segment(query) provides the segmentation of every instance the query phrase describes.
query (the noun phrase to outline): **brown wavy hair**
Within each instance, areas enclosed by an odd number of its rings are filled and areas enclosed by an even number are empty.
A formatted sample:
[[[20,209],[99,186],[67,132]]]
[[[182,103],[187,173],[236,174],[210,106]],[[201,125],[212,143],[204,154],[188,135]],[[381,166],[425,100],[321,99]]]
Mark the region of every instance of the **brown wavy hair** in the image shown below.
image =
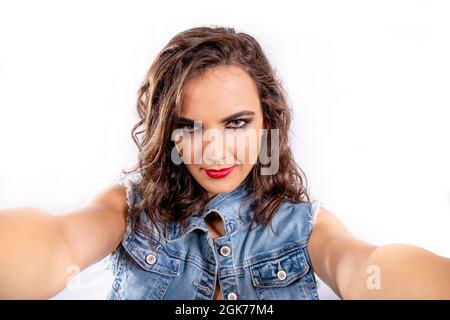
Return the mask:
[[[131,206],[128,217],[133,230],[139,225],[139,214],[142,210],[157,227],[168,221],[178,221],[184,229],[188,218],[197,212],[202,212],[209,199],[207,192],[195,181],[182,162],[179,166],[171,161],[171,152],[174,146],[171,135],[175,127],[183,99],[184,86],[188,80],[201,75],[213,67],[234,65],[243,68],[256,83],[261,104],[265,129],[279,128],[279,171],[273,175],[259,175],[262,165],[258,159],[246,179],[249,187],[249,194],[252,198],[251,209],[254,213],[252,223],[268,224],[282,202],[288,200],[298,203],[309,201],[306,177],[294,160],[288,142],[291,115],[284,90],[262,49],[254,37],[242,32],[236,32],[234,28],[218,27],[195,27],[175,35],[157,55],[149,69],[138,91],[137,104],[138,121],[134,126],[131,133],[133,139],[138,148],[138,163],[129,171],[121,171],[126,174],[137,173],[139,177],[132,187],[141,194],[142,201]],[[268,150],[272,149],[268,138]]]

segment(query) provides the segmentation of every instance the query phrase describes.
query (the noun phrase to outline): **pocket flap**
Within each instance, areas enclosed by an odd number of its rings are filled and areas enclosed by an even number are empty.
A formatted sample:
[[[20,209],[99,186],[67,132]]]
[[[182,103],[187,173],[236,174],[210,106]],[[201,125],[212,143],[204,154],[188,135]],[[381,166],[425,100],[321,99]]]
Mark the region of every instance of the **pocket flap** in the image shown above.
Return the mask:
[[[270,255],[265,254],[265,259],[250,266],[250,270],[253,284],[256,287],[283,287],[302,277],[307,274],[310,268],[304,253],[304,249],[299,247],[286,253],[283,248],[279,250],[271,252]]]
[[[127,232],[122,242],[124,248],[131,258],[141,267],[146,270],[158,273],[163,275],[174,276],[179,275],[180,260],[169,255],[165,250],[161,243],[152,237],[146,235],[139,231],[137,231],[131,236]]]

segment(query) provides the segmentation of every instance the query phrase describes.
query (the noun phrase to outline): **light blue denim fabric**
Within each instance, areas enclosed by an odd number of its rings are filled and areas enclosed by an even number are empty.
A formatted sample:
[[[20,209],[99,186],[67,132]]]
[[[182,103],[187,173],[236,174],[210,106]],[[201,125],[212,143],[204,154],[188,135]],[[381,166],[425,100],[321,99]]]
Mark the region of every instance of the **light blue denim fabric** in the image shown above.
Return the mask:
[[[174,300],[183,299],[212,300],[217,277],[218,275],[224,299],[266,300],[277,299],[287,300],[306,299],[319,299],[317,291],[317,282],[307,249],[308,240],[315,222],[315,212],[318,202],[293,203],[288,201],[284,201],[272,218],[272,227],[253,224],[252,229],[248,229],[252,212],[249,207],[251,200],[247,198],[247,186],[243,183],[232,192],[219,194],[210,200],[203,214],[190,218],[186,232],[175,222],[169,223],[165,236],[158,233],[156,229],[147,219],[143,211],[141,215],[144,223],[133,236],[129,223],[122,242],[111,256],[111,269],[114,274],[112,288],[106,299],[165,299]],[[224,221],[225,235],[217,238],[213,241],[203,218],[212,212],[217,212]],[[141,195],[129,188],[128,193],[129,206],[134,201],[141,201]]]

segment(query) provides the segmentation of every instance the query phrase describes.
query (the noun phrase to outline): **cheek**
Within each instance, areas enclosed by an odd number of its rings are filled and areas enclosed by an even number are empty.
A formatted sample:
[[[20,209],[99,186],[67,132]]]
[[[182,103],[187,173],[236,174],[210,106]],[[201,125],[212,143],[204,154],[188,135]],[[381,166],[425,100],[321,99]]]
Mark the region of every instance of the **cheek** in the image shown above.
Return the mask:
[[[202,147],[201,138],[196,140],[195,136],[191,136],[187,135],[183,137],[182,150],[182,154],[183,162],[187,165],[193,164],[197,164],[201,163],[202,151]]]

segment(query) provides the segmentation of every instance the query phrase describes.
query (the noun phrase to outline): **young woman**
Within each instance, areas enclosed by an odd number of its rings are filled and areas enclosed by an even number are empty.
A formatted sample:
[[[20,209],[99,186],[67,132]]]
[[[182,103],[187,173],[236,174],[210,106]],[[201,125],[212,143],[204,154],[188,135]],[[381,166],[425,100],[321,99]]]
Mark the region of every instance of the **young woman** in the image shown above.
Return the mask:
[[[108,299],[318,299],[315,273],[342,299],[450,298],[450,260],[415,246],[398,244],[379,247],[355,238],[331,212],[309,197],[305,177],[294,161],[288,143],[290,113],[282,87],[257,41],[246,33],[236,33],[233,29],[200,27],[187,30],[175,36],[157,56],[138,92],[137,110],[140,118],[131,134],[139,150],[139,163],[125,174],[136,173],[135,179],[127,179],[102,191],[79,208],[61,215],[53,215],[38,209],[26,207],[0,210],[0,298],[49,298],[66,287],[70,267],[76,266],[81,270],[110,254],[114,280]]]

